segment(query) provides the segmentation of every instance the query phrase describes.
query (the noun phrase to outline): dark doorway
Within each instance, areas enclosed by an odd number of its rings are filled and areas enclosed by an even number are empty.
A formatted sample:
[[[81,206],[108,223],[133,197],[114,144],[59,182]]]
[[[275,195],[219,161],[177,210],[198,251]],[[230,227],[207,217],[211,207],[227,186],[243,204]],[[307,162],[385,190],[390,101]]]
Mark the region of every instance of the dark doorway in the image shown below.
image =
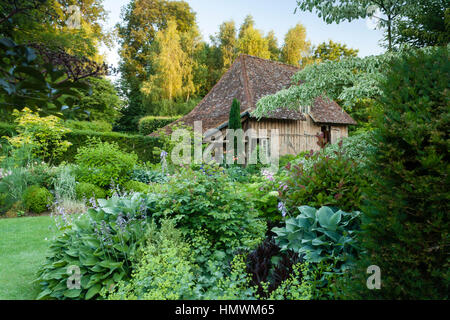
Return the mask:
[[[324,140],[324,144],[332,143],[331,142],[331,126],[323,126],[322,125],[321,130],[323,134]]]

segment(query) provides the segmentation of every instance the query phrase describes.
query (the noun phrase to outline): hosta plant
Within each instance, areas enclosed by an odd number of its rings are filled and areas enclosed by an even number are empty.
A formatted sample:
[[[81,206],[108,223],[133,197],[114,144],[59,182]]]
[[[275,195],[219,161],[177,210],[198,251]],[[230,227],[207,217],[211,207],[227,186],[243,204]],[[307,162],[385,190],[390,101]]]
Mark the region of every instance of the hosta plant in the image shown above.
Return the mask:
[[[349,267],[358,253],[358,245],[356,237],[360,225],[361,213],[357,211],[349,213],[334,209],[325,206],[317,209],[307,206],[302,206],[298,208],[301,213],[296,217],[287,219],[284,227],[271,229],[277,235],[275,238],[282,251],[291,250],[297,253],[309,263],[316,263],[333,261],[338,269],[337,271],[343,271]]]
[[[97,204],[93,203],[94,207],[89,209],[87,214],[81,215],[74,219],[62,219],[70,222],[61,228],[61,232],[51,242],[49,248],[49,255],[43,265],[38,272],[38,281],[42,287],[38,299],[89,299],[97,297],[101,289],[105,287],[112,287],[121,280],[126,279],[130,276],[132,263],[136,257],[138,250],[145,241],[145,235],[148,229],[147,209],[152,201],[143,195],[137,193],[132,196],[123,198],[113,197],[107,200],[99,199]],[[68,286],[73,270],[79,271],[80,278],[80,285]]]

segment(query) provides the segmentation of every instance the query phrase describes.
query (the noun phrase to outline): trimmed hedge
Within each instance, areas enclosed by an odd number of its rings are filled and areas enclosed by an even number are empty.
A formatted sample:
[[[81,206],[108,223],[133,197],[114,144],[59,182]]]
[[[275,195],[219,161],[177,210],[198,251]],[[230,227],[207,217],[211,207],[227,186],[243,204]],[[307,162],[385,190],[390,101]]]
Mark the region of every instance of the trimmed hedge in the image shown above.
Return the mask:
[[[139,160],[154,163],[158,163],[160,160],[159,156],[155,156],[152,151],[154,147],[162,147],[162,144],[159,138],[141,135],[131,135],[115,132],[99,132],[87,130],[71,130],[73,131],[65,135],[65,139],[71,142],[72,144],[64,154],[60,160],[60,161],[73,162],[78,148],[86,144],[88,137],[96,137],[104,142],[116,142],[119,146],[121,150],[128,152],[135,152],[138,156]],[[0,122],[0,140],[2,136],[11,136],[17,133],[15,129],[15,125],[13,124],[4,123]]]
[[[168,117],[160,116],[147,116],[140,119],[138,125],[138,129],[140,134],[144,135],[148,135],[165,126],[179,119],[181,116]]]
[[[84,121],[67,120],[64,124],[65,127],[75,130],[89,130],[99,132],[112,132],[112,125],[109,123],[105,121]]]

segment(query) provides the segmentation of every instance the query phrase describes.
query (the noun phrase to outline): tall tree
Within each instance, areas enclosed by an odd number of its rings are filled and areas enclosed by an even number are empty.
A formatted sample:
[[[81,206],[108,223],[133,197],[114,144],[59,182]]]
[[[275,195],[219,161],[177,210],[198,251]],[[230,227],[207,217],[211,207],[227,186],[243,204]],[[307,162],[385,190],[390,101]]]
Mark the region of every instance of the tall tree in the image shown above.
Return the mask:
[[[186,79],[186,74],[191,73],[192,69],[186,71],[187,54],[182,50],[180,36],[177,30],[177,25],[174,20],[170,20],[166,29],[163,29],[157,32],[153,45],[154,51],[151,58],[152,72],[148,80],[143,83],[142,92],[159,100],[165,99],[171,101],[183,95],[185,90],[184,84]]]
[[[297,0],[297,8],[304,11],[315,12],[328,24],[346,21],[350,22],[357,19],[371,17],[375,13],[375,9],[378,8],[385,18],[379,17],[379,25],[386,29],[386,37],[388,45],[388,49],[392,51],[393,43],[393,24],[396,19],[403,15],[408,6],[413,4],[416,0],[329,0]]]
[[[180,33],[187,32],[196,26],[195,14],[185,1],[151,0],[132,0],[123,8],[121,14],[122,22],[116,26],[120,47],[119,53],[121,60],[119,65],[119,69],[121,73],[120,86],[120,91],[127,100],[128,104],[122,111],[123,116],[120,120],[118,128],[122,130],[135,130],[139,117],[148,113],[148,109],[152,109],[151,101],[145,99],[141,90],[143,82],[148,80],[153,71],[151,64],[151,57],[155,47],[152,45],[158,31],[166,28],[170,19],[176,21],[177,29]]]
[[[116,26],[121,47],[119,51],[121,58],[120,68],[123,76],[132,83],[134,79],[139,82],[144,81],[147,77],[149,69],[148,63],[151,52],[151,46],[155,38],[157,31],[166,28],[169,20],[176,20],[178,31],[185,32],[189,30],[196,24],[195,19],[195,14],[186,2],[182,1],[152,0],[132,0],[126,7],[122,9],[122,23]]]
[[[109,33],[105,31],[102,25],[107,15],[103,5],[103,0],[63,0],[59,1],[47,0],[4,0],[0,5],[0,21],[4,21],[0,27],[0,34],[12,38],[15,42],[24,44],[35,43],[45,44],[46,47],[54,49],[64,49],[67,53],[79,56],[86,56],[100,63],[103,59],[99,54],[99,48],[102,43],[109,45],[111,39]]]
[[[278,46],[278,41],[273,30],[271,30],[265,37],[268,43],[268,47],[270,54],[270,59],[274,61],[278,61],[280,59],[280,55],[281,51]]]
[[[310,42],[306,40],[306,29],[302,24],[298,24],[289,30],[285,36],[284,43],[281,52],[281,57],[283,62],[296,66],[300,66],[301,59],[307,55],[308,49],[310,46]]]
[[[403,18],[397,20],[394,26],[393,40],[396,45],[400,45],[406,43],[418,47],[433,46],[437,45],[444,46],[448,44],[450,39],[450,9],[448,0],[416,0],[416,5],[408,8],[405,13]]]
[[[219,32],[212,39],[213,43],[220,49],[222,64],[223,69],[226,70],[230,67],[234,60],[236,56],[236,47],[237,43],[235,21],[226,21],[221,24],[219,28]]]
[[[249,15],[247,15],[244,20],[244,21],[240,27],[239,31],[238,38],[242,38],[244,35],[245,30],[250,27],[254,28],[255,24],[255,22],[253,16]]]
[[[330,39],[328,43],[324,42],[320,44],[315,48],[314,47],[314,52],[313,56],[314,60],[319,62],[322,61],[327,61],[329,60],[334,61],[338,61],[343,58],[350,57],[356,57],[359,50],[355,49],[348,48],[345,44],[336,43],[331,40]]]
[[[267,39],[263,36],[262,32],[254,28],[252,23],[244,29],[241,26],[240,35],[237,44],[237,48],[239,53],[251,55],[266,59],[270,59],[271,54],[269,50],[269,43]]]

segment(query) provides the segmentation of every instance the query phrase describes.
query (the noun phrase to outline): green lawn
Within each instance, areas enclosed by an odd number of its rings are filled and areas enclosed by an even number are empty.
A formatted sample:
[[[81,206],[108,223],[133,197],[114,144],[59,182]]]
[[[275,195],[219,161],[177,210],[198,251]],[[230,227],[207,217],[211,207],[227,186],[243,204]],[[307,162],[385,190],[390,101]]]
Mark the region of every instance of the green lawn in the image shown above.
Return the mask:
[[[35,278],[35,274],[41,263],[44,261],[48,243],[45,238],[50,239],[53,235],[53,231],[49,228],[53,223],[52,218],[48,216],[43,216],[39,217],[12,218],[4,219],[0,219],[0,299],[34,299],[39,292],[38,285],[31,283]]]

